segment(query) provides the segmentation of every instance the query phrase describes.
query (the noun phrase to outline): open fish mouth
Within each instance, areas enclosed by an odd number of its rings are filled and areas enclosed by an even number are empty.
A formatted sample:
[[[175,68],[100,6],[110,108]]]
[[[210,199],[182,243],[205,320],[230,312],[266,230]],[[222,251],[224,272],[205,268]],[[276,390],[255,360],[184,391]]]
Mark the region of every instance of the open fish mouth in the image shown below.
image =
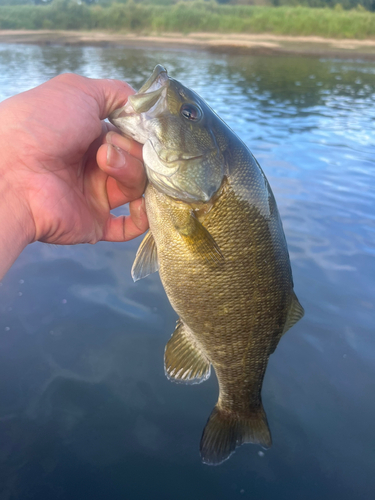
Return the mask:
[[[116,125],[117,125],[116,121],[122,118],[127,118],[149,112],[149,113],[156,108],[162,95],[166,96],[166,92],[169,85],[169,78],[166,70],[162,65],[157,65],[152,74],[146,82],[136,94],[129,96],[128,101],[125,106],[114,111],[109,117],[110,121]]]
[[[140,89],[139,88],[138,94],[144,93],[152,91],[157,90],[168,82],[169,78],[166,69],[162,65],[158,64],[154,69],[152,74]]]

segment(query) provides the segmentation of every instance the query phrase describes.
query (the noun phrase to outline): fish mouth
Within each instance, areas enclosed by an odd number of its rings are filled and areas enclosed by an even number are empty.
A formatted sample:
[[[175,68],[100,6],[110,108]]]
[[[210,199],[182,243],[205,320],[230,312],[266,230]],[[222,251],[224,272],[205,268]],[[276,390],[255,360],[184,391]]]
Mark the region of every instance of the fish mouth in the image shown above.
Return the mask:
[[[154,90],[156,90],[165,84],[169,79],[167,71],[162,65],[158,64],[154,69],[152,74],[140,89],[139,88],[138,94],[142,94]]]
[[[176,168],[181,166],[181,164],[189,161],[199,160],[205,156],[203,154],[194,156],[185,154],[179,155],[173,152],[171,152],[164,154],[160,154],[154,144],[150,140],[150,145],[160,161],[164,163],[167,167],[172,168]]]
[[[116,110],[110,114],[109,119],[111,122],[126,133],[127,132],[125,123],[121,122],[124,117],[126,119],[139,116],[145,113],[153,114],[151,113],[159,107],[160,98],[164,95],[165,97],[169,84],[169,79],[167,71],[163,66],[157,65],[154,69],[152,74],[149,78],[136,94],[130,95],[127,102],[123,107]]]
[[[190,156],[185,155],[182,157],[168,161],[164,161],[150,140],[148,140],[143,147],[143,152],[147,176],[150,182],[158,190],[164,194],[178,201],[181,201],[191,205],[198,206],[209,201],[217,190],[216,187],[213,191],[211,186],[207,189],[202,188],[197,178],[196,180],[194,174],[190,179],[186,180],[186,172],[191,169],[195,172],[200,163],[205,161],[206,154]],[[182,171],[182,186],[179,176]]]
[[[198,161],[205,156],[203,155],[187,155],[183,154],[178,155],[172,152],[164,152],[163,150],[161,155],[151,140],[148,140],[144,145],[143,150],[143,154],[147,171],[151,171],[158,175],[166,177],[170,177],[178,172],[180,168],[188,163]]]

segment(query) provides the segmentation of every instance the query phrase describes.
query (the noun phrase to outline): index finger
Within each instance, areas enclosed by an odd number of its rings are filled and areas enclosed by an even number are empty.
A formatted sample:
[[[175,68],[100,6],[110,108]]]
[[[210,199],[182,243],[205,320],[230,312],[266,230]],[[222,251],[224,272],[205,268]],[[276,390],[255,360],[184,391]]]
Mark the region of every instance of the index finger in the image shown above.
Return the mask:
[[[142,150],[142,145],[131,138],[123,136],[119,133],[115,131],[109,131],[106,135],[106,143],[110,144],[125,151],[132,156],[142,161],[143,161]]]

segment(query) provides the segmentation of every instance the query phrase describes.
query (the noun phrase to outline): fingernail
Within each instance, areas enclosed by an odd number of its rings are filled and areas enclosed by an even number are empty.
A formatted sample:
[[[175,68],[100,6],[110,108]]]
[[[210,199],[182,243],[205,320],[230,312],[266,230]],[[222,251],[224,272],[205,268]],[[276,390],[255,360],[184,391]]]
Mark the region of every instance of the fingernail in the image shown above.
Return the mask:
[[[132,140],[126,137],[121,136],[114,132],[112,131],[107,133],[106,137],[106,141],[107,143],[122,149],[126,151],[130,151],[132,144]]]
[[[140,211],[146,214],[147,216],[146,207],[145,198],[142,196],[141,200]]]
[[[126,160],[124,155],[122,151],[118,148],[110,144],[108,144],[107,151],[107,165],[113,168],[121,168],[125,166]]]

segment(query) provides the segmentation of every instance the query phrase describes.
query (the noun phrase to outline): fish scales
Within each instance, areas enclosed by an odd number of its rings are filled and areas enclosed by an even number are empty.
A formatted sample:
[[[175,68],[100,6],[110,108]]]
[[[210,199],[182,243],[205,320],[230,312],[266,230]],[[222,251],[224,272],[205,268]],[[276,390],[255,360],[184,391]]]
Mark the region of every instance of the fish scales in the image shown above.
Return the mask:
[[[270,446],[271,438],[261,399],[261,388],[269,356],[275,349],[283,333],[302,317],[303,311],[293,291],[293,283],[287,247],[279,214],[271,189],[259,165],[243,143],[212,111],[200,98],[174,80],[167,78],[165,69],[158,66],[141,96],[143,109],[147,108],[147,98],[151,102],[150,123],[160,115],[160,124],[154,139],[145,138],[144,154],[146,169],[150,181],[145,193],[146,207],[151,231],[145,239],[153,251],[140,249],[134,266],[136,278],[142,277],[158,269],[165,290],[172,306],[180,318],[176,330],[166,347],[165,358],[166,373],[172,380],[196,383],[208,378],[211,364],[215,370],[219,385],[219,398],[202,435],[201,454],[204,463],[217,464],[227,459],[240,444],[247,442]],[[111,120],[122,130],[139,139],[139,129],[146,129],[152,138],[155,131],[146,124],[129,125],[133,111],[125,107],[125,112],[120,110]],[[179,112],[185,119],[186,101],[190,106],[188,113],[205,113],[205,121],[195,134],[194,123],[175,122]],[[155,98],[147,96],[159,80],[159,94],[166,88],[165,100],[155,105]],[[179,157],[178,151],[185,152],[176,168],[170,162]],[[193,154],[186,160],[189,148],[203,155]]]
[[[272,240],[272,232],[278,233],[278,219],[270,229],[268,221],[261,222],[262,217],[257,209],[246,207],[247,211],[238,209],[239,199],[231,188],[219,199],[205,218],[205,226],[218,244],[225,258],[223,265],[219,267],[207,266],[204,260],[198,261],[182,239],[175,237],[175,228],[171,219],[172,203],[150,185],[146,192],[146,200],[152,231],[157,242],[161,279],[173,307],[183,321],[195,334],[215,368],[220,387],[221,406],[241,412],[244,406],[247,415],[251,409],[251,405],[260,406],[260,389],[268,357],[276,339],[281,335],[286,316],[288,300],[292,286],[287,253],[282,258],[275,259],[275,246]],[[233,241],[239,241],[240,245],[233,250]],[[187,266],[185,262],[194,262],[193,266]],[[230,390],[236,384],[236,391]],[[243,386],[239,391],[238,382]]]

